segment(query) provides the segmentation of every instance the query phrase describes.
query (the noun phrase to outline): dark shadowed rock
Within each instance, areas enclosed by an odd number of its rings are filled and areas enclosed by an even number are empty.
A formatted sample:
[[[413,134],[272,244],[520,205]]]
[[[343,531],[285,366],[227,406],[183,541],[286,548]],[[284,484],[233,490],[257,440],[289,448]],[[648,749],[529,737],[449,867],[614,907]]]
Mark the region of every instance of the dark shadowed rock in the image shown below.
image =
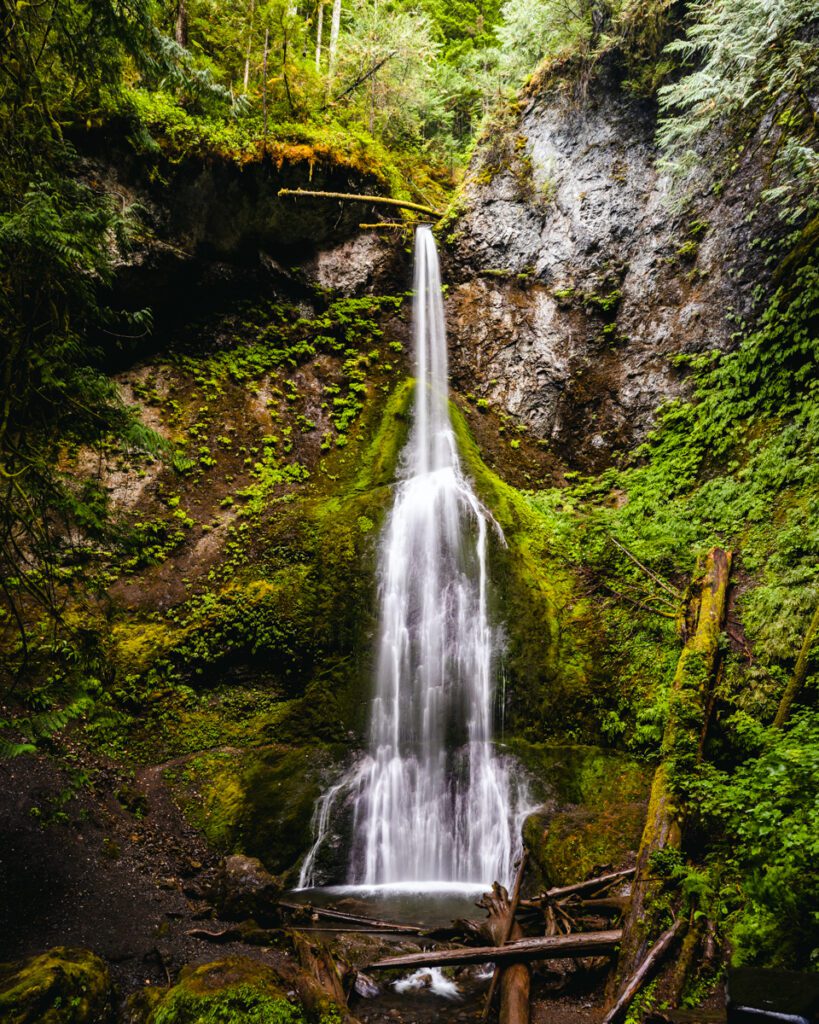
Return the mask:
[[[236,854],[224,859],[216,884],[216,905],[221,916],[229,920],[239,920],[249,918],[264,920],[275,916],[277,902],[282,891],[282,884],[263,865],[257,858]]]

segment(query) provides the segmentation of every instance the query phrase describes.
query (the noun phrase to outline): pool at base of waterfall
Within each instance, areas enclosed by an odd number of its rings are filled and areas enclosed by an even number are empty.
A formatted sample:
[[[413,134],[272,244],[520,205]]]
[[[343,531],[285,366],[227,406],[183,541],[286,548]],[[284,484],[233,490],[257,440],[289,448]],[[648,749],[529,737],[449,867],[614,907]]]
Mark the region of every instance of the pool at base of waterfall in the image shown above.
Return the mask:
[[[375,885],[340,885],[292,890],[287,899],[370,918],[404,924],[419,924],[427,928],[443,927],[460,918],[483,918],[486,912],[475,906],[482,894],[491,889],[491,884],[461,883],[442,881],[392,883]]]

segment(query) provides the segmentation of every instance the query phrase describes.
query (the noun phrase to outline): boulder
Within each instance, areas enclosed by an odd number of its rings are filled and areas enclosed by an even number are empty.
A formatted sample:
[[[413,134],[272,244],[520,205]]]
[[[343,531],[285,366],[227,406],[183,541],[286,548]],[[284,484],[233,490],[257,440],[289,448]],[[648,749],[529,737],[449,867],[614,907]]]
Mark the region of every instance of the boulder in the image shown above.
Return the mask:
[[[289,1000],[279,975],[268,965],[248,957],[230,957],[218,961],[182,968],[175,985],[158,997],[152,991],[147,1001],[139,994],[129,1001],[134,1024],[197,1024],[201,1021],[263,1020],[278,1024],[304,1024],[305,1019],[301,1006]],[[140,1007],[144,1008],[145,1017],[134,1017]]]
[[[99,1024],[108,1019],[111,1008],[111,982],[107,966],[101,959],[89,950],[63,947],[55,947],[44,953],[16,963],[0,964],[0,1020],[5,1024]]]
[[[527,818],[523,827],[523,839],[530,852],[530,868],[538,888],[571,884],[609,869],[620,869],[633,864],[644,827],[651,773],[645,765],[617,751],[583,745],[529,744],[518,742],[513,747],[531,774],[536,797],[543,800],[542,806]]]
[[[216,883],[216,905],[220,916],[229,920],[251,919],[264,921],[275,917],[277,903],[282,891],[282,886],[278,879],[267,870],[259,859],[239,854],[227,856],[222,863]]]

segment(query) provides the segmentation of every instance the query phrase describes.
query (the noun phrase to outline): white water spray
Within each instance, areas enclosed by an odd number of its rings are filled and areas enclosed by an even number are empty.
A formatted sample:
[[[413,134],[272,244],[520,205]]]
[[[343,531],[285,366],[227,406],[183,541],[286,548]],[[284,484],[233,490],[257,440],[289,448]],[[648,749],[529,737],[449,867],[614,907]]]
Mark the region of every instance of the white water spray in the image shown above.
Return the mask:
[[[375,694],[372,706],[369,753],[348,779],[328,791],[316,807],[316,844],[303,865],[299,886],[312,885],[315,859],[342,789],[352,796],[354,838],[348,881],[369,886],[413,882],[488,883],[495,879],[509,882],[518,824],[507,763],[496,755],[492,745],[496,638],[489,621],[487,602],[487,546],[489,530],[501,531],[478,500],[461,466],[449,413],[447,359],[441,283],[436,246],[429,227],[417,230],[414,291],[414,340],[417,382],[413,426],[402,457],[401,478],[381,542],[378,570],[379,616]]]

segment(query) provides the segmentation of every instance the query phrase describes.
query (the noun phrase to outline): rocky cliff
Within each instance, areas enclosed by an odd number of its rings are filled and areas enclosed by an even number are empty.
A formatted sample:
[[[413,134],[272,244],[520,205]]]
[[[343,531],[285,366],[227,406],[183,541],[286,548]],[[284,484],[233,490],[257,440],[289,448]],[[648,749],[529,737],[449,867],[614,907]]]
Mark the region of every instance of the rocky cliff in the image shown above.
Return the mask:
[[[589,86],[536,84],[486,132],[473,161],[456,221],[447,228],[449,282],[453,285],[448,308],[455,385],[514,415],[570,462],[582,468],[600,468],[616,452],[644,439],[658,405],[685,390],[685,375],[675,357],[730,345],[732,313],[742,316],[749,312],[749,280],[764,281],[764,266],[750,246],[761,228],[748,217],[762,186],[753,154],[739,157],[730,181],[683,207],[659,167],[655,144],[656,112],[653,103],[632,97],[618,84],[616,68],[605,68]]]

